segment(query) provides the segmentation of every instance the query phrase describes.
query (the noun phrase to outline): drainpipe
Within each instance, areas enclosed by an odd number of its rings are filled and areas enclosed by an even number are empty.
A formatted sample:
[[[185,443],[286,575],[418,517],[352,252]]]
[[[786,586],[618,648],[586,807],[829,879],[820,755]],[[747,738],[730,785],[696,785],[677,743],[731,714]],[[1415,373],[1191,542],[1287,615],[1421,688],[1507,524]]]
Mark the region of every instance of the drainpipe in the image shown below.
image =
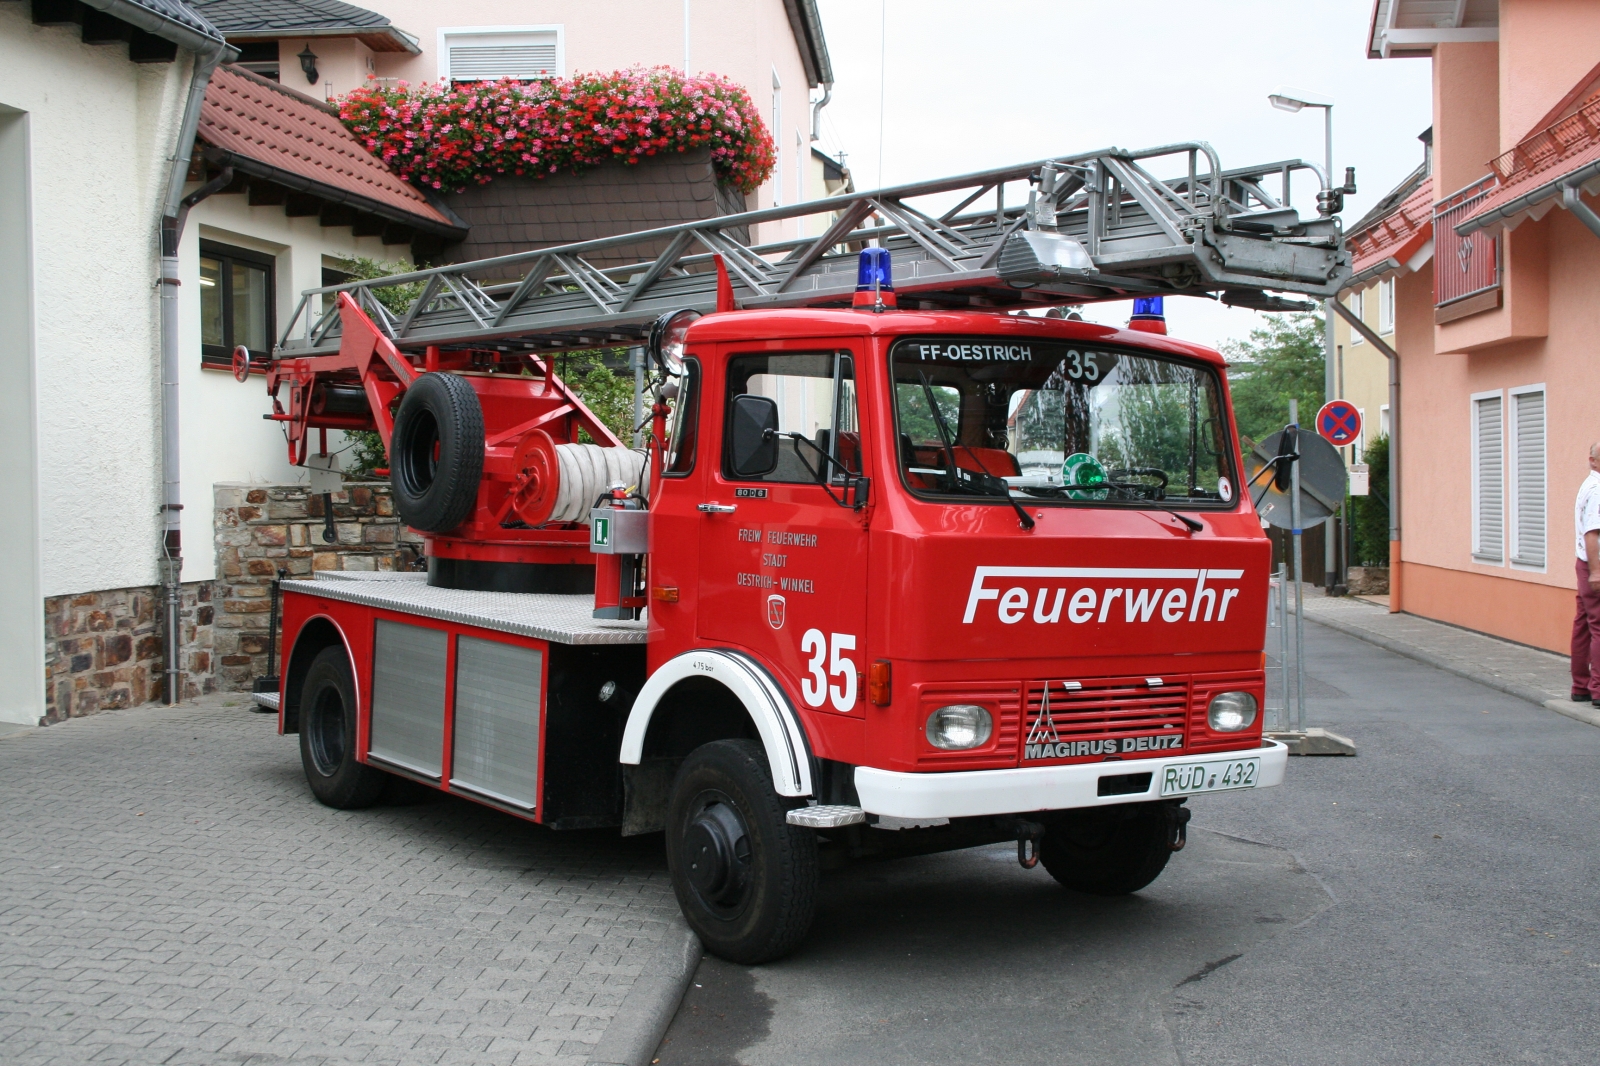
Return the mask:
[[[186,198],[183,193],[204,95],[214,69],[225,59],[237,58],[238,52],[221,40],[200,37],[193,43],[194,62],[185,109],[170,162],[170,169],[160,225],[160,300],[163,515],[163,536],[159,562],[165,614],[165,703],[172,706],[182,698],[180,658],[181,638],[181,488],[179,459],[180,427],[179,385],[180,347],[178,248],[188,210],[203,197],[226,186],[220,177]],[[231,182],[231,171],[223,174]]]
[[[1582,201],[1579,186],[1569,184],[1562,186],[1562,200],[1563,206],[1575,215],[1591,232],[1600,238],[1600,217]]]
[[[1400,358],[1397,352],[1385,342],[1339,300],[1333,299],[1327,304],[1389,360],[1389,399],[1390,421],[1389,450],[1390,606],[1391,614],[1402,609],[1400,582],[1401,519],[1400,510]]]
[[[827,105],[831,99],[832,81],[822,83],[824,91],[823,97],[812,105],[812,119],[810,140],[814,142],[820,140],[820,110]]]

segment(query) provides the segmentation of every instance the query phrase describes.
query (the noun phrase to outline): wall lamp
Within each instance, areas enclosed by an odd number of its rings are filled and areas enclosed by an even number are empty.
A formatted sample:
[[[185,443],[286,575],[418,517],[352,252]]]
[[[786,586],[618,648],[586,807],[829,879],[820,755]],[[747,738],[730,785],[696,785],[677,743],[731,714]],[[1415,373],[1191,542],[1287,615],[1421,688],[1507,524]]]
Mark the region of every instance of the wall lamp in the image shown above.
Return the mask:
[[[302,69],[309,83],[314,85],[318,80],[319,74],[316,64],[318,57],[310,48],[308,42],[303,51],[297,55]]]

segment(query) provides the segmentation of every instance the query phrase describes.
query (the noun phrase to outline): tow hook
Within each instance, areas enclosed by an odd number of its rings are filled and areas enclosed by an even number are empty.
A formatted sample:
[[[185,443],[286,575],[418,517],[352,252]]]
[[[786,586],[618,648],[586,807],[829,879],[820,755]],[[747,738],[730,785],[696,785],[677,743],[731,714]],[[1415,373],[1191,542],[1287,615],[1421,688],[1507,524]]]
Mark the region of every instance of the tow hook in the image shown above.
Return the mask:
[[[1192,812],[1185,807],[1175,805],[1170,808],[1171,828],[1170,851],[1175,852],[1181,851],[1186,845],[1186,828],[1191,816]]]
[[[1033,869],[1039,863],[1039,849],[1046,830],[1044,825],[1034,822],[1019,819],[1017,823],[1017,856],[1019,864],[1025,869]]]

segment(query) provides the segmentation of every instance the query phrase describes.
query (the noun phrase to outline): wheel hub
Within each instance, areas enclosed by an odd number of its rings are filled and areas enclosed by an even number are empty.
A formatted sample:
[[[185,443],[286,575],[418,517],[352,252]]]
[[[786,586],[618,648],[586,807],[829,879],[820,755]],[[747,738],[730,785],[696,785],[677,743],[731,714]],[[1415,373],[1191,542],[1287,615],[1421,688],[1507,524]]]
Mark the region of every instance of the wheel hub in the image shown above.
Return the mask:
[[[688,880],[698,894],[709,903],[726,906],[738,903],[745,889],[750,858],[750,844],[748,832],[741,817],[731,803],[711,801],[691,820],[685,832],[684,847]]]

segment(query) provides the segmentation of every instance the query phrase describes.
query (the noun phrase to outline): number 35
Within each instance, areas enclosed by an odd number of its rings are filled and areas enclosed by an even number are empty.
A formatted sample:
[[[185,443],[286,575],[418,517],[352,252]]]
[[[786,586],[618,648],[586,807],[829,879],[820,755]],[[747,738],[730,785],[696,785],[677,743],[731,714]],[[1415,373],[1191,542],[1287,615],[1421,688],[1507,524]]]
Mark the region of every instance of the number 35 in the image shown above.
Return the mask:
[[[811,657],[807,665],[809,674],[801,679],[802,696],[810,707],[821,707],[828,698],[837,711],[847,712],[853,708],[857,694],[857,674],[853,659],[841,655],[842,651],[856,650],[856,639],[855,635],[831,633],[831,656],[826,674],[823,667],[829,648],[829,642],[820,630],[812,628],[805,633],[801,642],[801,651]],[[843,684],[828,685],[828,676],[841,677]]]

